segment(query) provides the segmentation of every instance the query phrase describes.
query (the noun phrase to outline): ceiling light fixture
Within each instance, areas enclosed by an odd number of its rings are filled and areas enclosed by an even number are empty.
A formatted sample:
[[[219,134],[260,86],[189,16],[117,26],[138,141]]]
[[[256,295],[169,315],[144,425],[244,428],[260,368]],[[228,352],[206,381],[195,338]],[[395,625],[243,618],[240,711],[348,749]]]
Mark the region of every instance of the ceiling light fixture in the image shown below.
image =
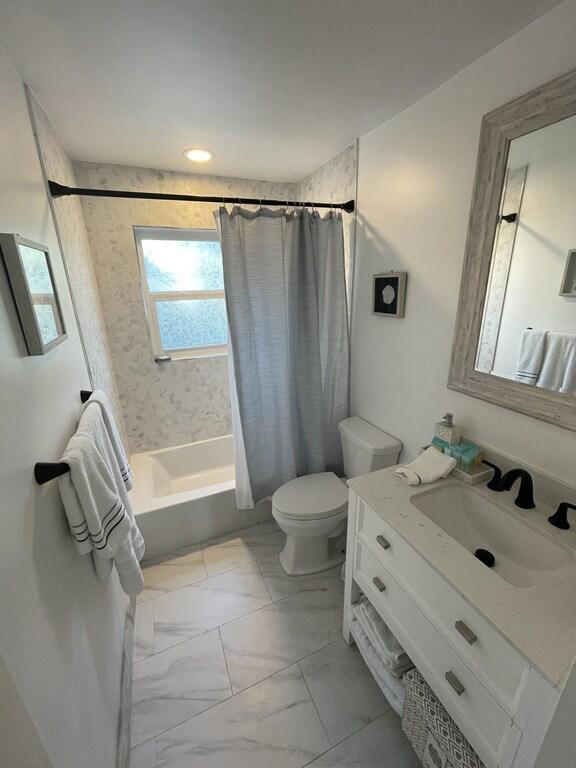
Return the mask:
[[[212,152],[208,150],[200,148],[189,148],[184,151],[184,155],[190,160],[194,162],[198,162],[202,163],[211,160],[213,156]]]

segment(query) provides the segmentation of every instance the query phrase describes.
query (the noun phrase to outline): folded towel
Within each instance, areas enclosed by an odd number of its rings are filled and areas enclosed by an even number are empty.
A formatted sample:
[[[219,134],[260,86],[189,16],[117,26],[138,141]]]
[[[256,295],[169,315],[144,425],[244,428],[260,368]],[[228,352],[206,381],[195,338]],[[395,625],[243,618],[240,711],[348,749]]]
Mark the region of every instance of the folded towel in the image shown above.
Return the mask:
[[[433,482],[442,478],[446,478],[454,468],[457,463],[456,459],[446,456],[432,446],[427,449],[414,461],[395,470],[395,474],[402,479],[409,485],[419,485]]]
[[[115,455],[127,490],[131,490],[133,483],[132,471],[120,436],[109,400],[105,392],[101,389],[97,389],[92,392],[90,397],[84,405],[82,411],[96,404],[101,408],[102,414]]]
[[[70,472],[58,478],[60,492],[68,521],[70,532],[77,550],[81,554],[92,553],[96,573],[100,579],[108,578],[114,562],[123,589],[128,595],[137,594],[143,589],[143,577],[139,562],[144,555],[144,542],[133,516],[124,479],[117,461],[115,450],[110,439],[101,407],[94,407],[83,409],[77,431],[68,444],[62,458],[70,467]]]
[[[532,386],[536,384],[541,370],[544,354],[547,331],[539,331],[527,328],[522,333],[519,349],[515,376],[515,380]]]
[[[391,706],[398,715],[402,714],[405,692],[402,682],[391,674],[385,667],[372,646],[363,629],[356,618],[353,618],[350,625],[350,631],[363,658],[378,685]]]
[[[353,615],[358,621],[385,667],[394,677],[401,677],[407,671],[412,668],[413,664],[396,638],[387,625],[369,602],[365,601],[355,606],[352,611]]]
[[[536,383],[537,387],[569,394],[576,394],[576,333],[549,331],[546,335],[546,339],[542,363]]]

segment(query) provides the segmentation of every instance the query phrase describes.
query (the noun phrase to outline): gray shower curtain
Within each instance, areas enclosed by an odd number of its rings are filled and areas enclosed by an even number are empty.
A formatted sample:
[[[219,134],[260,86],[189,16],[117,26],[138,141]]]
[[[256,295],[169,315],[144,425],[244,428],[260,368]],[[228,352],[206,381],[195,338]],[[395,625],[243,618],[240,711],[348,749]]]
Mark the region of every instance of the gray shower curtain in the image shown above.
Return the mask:
[[[342,455],[337,425],[348,413],[349,383],[349,345],[342,219],[339,213],[330,212],[325,216],[303,209],[292,212],[263,209],[253,212],[237,207],[230,213],[222,207],[218,214],[222,248],[226,299],[230,337],[230,360],[235,448],[237,503],[240,508],[246,508],[272,493],[287,480],[304,474],[326,471],[342,472]]]

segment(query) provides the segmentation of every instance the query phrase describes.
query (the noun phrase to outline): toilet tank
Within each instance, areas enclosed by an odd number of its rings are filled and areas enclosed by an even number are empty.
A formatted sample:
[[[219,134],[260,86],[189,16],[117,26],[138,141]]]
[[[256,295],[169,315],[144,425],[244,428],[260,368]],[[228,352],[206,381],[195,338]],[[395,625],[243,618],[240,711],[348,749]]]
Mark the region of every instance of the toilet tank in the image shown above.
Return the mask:
[[[343,451],[345,476],[349,478],[364,474],[397,464],[402,445],[400,441],[386,433],[359,417],[351,417],[339,422],[339,428]]]

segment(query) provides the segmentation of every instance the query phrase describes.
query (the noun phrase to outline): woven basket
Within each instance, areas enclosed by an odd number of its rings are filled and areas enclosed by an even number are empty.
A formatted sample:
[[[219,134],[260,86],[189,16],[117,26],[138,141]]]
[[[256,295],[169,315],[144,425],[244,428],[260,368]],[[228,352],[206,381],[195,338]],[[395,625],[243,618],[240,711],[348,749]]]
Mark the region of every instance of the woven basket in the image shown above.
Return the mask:
[[[486,768],[460,730],[416,668],[405,674],[403,680],[406,692],[402,717],[402,727],[419,759],[423,762],[426,756],[426,748],[430,733],[446,755],[446,768]],[[430,759],[426,764],[431,764]]]

